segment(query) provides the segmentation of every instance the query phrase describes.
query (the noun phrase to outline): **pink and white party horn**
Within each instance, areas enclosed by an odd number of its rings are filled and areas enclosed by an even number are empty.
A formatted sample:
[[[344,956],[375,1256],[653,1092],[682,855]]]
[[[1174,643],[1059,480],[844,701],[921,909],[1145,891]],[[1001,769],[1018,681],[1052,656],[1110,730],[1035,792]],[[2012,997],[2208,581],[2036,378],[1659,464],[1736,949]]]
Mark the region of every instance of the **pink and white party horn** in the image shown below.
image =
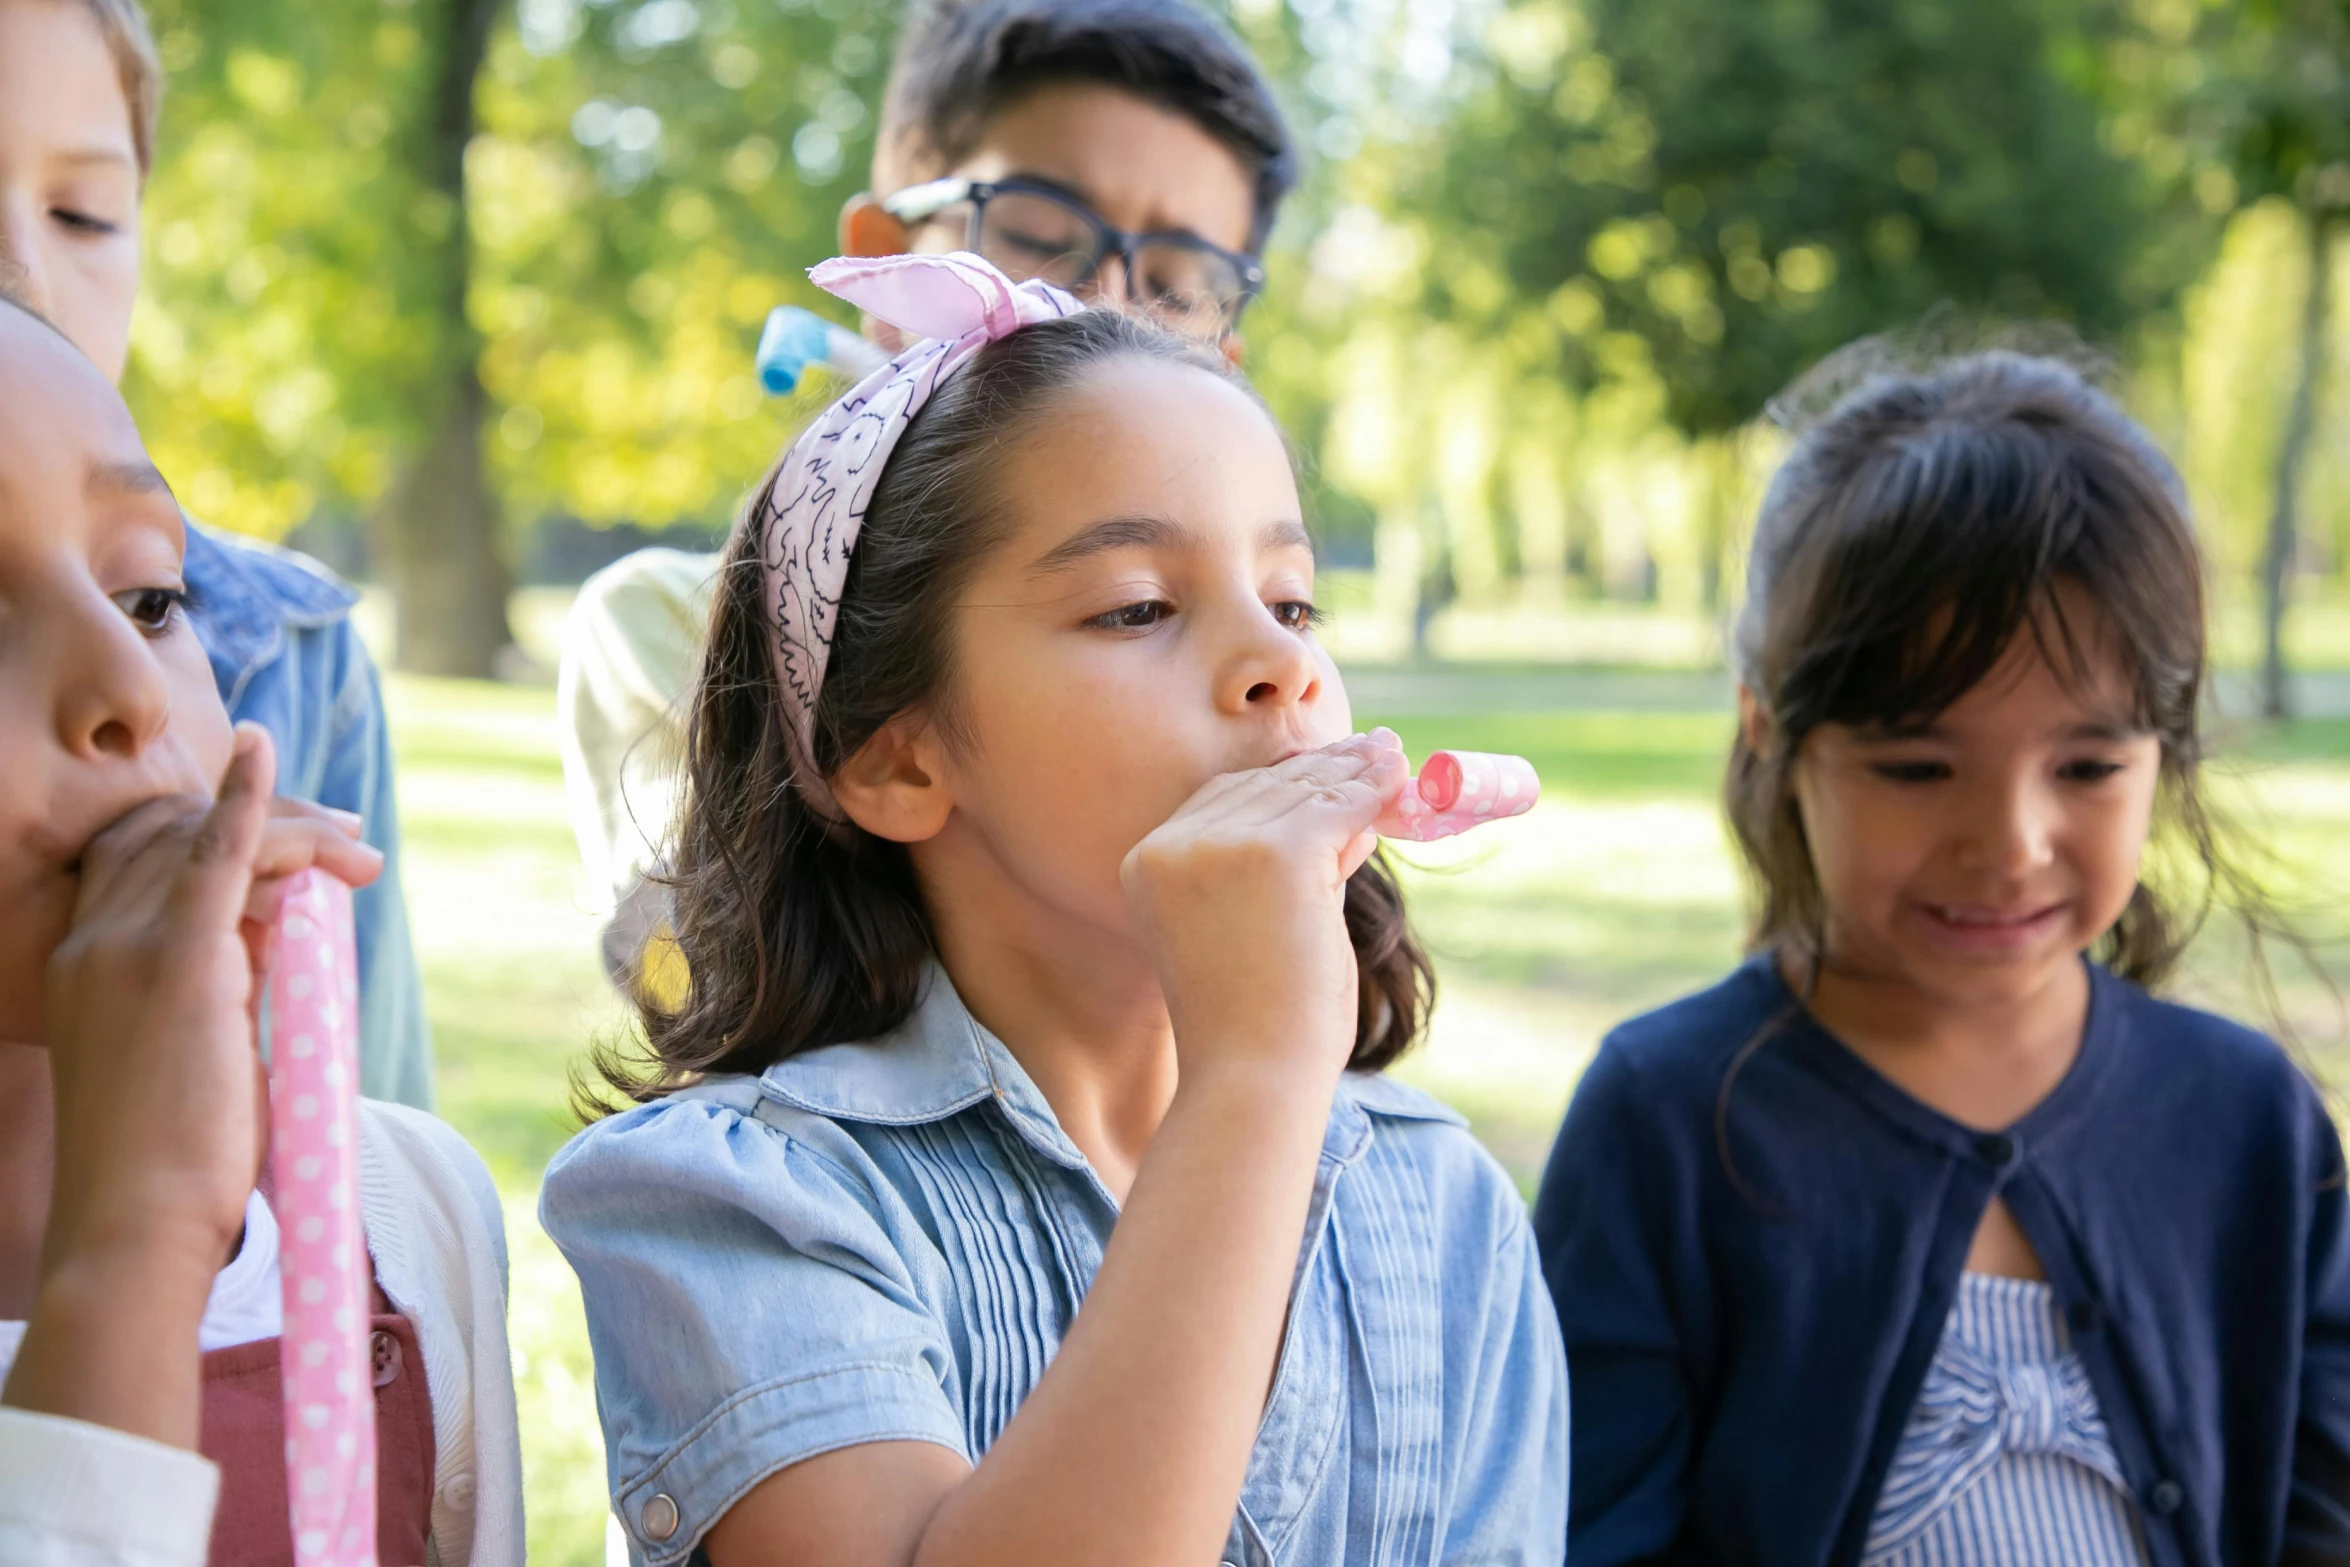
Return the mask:
[[[315,869],[293,878],[287,893],[268,990],[273,1203],[280,1229],[283,1314],[281,1348],[290,1522],[296,1567],[377,1567],[376,1438],[370,1352],[371,1271],[360,1214],[357,1174],[357,987],[350,891],[341,881]]]
[[[1539,797],[1539,778],[1531,761],[1519,756],[1461,751],[1440,751],[1430,756],[1418,776],[1374,826],[1382,836],[1424,842],[1451,836],[1487,822],[1520,815],[1530,809]]]

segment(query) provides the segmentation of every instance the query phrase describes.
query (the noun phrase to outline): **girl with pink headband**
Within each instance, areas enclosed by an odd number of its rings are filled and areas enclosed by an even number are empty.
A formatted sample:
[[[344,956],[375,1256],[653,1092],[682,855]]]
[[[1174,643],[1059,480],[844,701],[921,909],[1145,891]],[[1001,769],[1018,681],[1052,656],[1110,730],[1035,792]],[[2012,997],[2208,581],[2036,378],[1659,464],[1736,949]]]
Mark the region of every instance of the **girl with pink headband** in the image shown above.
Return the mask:
[[[1354,734],[1342,681],[1314,636],[1313,561],[1281,432],[1214,353],[961,255],[826,263],[817,282],[919,341],[822,415],[759,489],[729,547],[692,717],[687,803],[672,846],[677,937],[691,980],[676,1006],[641,999],[643,1049],[606,1054],[605,1078],[637,1104],[584,1130],[548,1171],[543,1218],[583,1281],[616,1511],[640,1563],[1060,1564],[1558,1563],[1565,1551],[1565,1363],[1516,1192],[1450,1110],[1380,1074],[1424,1029],[1433,983],[1377,840],[1435,836],[1530,804],[1533,774],[1514,759],[1446,757],[1414,780],[1391,733]]]

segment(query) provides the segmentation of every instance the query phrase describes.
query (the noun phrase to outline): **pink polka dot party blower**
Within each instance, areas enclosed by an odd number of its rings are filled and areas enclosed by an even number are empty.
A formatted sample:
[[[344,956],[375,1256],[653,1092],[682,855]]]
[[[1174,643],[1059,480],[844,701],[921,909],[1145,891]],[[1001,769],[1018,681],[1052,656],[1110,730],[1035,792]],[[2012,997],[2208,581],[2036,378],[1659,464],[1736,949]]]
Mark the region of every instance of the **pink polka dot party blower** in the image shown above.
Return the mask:
[[[360,1216],[357,1174],[357,987],[350,890],[340,881],[314,869],[294,878],[287,893],[267,993],[270,1033],[269,1088],[272,1140],[273,1205],[280,1229],[283,1318],[281,1349],[290,1520],[296,1567],[376,1567],[376,1438],[369,1352],[371,1270]]]
[[[1431,755],[1418,775],[1374,825],[1382,836],[1424,843],[1451,836],[1488,822],[1516,816],[1530,810],[1539,797],[1540,781],[1532,763],[1521,756],[1441,750]]]

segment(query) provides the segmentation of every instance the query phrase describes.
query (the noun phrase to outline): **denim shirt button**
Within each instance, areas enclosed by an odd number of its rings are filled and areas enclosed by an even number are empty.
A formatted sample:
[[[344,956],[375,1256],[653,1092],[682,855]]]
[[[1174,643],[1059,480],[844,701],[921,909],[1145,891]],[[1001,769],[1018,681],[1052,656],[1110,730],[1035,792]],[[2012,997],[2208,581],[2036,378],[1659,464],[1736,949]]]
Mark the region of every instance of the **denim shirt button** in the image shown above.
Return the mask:
[[[2099,1331],[2104,1324],[2105,1311],[2097,1302],[2090,1300],[2080,1300],[2072,1303],[2066,1310],[2067,1324],[2075,1335],[2087,1335]]]
[[[2155,1483],[2149,1490],[2147,1497],[2148,1510],[2158,1517],[2168,1517],[2178,1511],[2184,1500],[2183,1488],[2175,1480],[2164,1479]]]
[[[645,1504],[640,1514],[640,1528],[646,1538],[655,1543],[665,1542],[674,1536],[679,1526],[680,1517],[677,1505],[672,1497],[665,1493],[655,1496]]]
[[[1977,1139],[1975,1146],[1978,1155],[1983,1162],[2003,1171],[2016,1161],[2018,1150],[2015,1141],[2010,1137],[2000,1134],[1985,1134]]]

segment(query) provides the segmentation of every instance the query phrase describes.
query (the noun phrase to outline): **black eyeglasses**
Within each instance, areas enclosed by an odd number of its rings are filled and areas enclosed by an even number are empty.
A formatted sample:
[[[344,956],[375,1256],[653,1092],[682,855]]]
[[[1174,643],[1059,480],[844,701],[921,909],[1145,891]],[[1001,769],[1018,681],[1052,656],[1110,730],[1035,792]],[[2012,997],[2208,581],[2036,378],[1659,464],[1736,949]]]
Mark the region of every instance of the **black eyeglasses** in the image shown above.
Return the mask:
[[[1094,287],[1104,263],[1114,256],[1123,265],[1129,300],[1155,320],[1190,337],[1213,341],[1231,329],[1249,300],[1262,288],[1265,271],[1255,257],[1227,250],[1187,231],[1135,234],[1116,228],[1074,196],[1044,183],[1016,178],[991,182],[949,178],[914,186],[883,201],[883,209],[909,225],[937,219],[959,204],[970,205],[966,246],[1017,280],[1040,278],[1077,293]]]

